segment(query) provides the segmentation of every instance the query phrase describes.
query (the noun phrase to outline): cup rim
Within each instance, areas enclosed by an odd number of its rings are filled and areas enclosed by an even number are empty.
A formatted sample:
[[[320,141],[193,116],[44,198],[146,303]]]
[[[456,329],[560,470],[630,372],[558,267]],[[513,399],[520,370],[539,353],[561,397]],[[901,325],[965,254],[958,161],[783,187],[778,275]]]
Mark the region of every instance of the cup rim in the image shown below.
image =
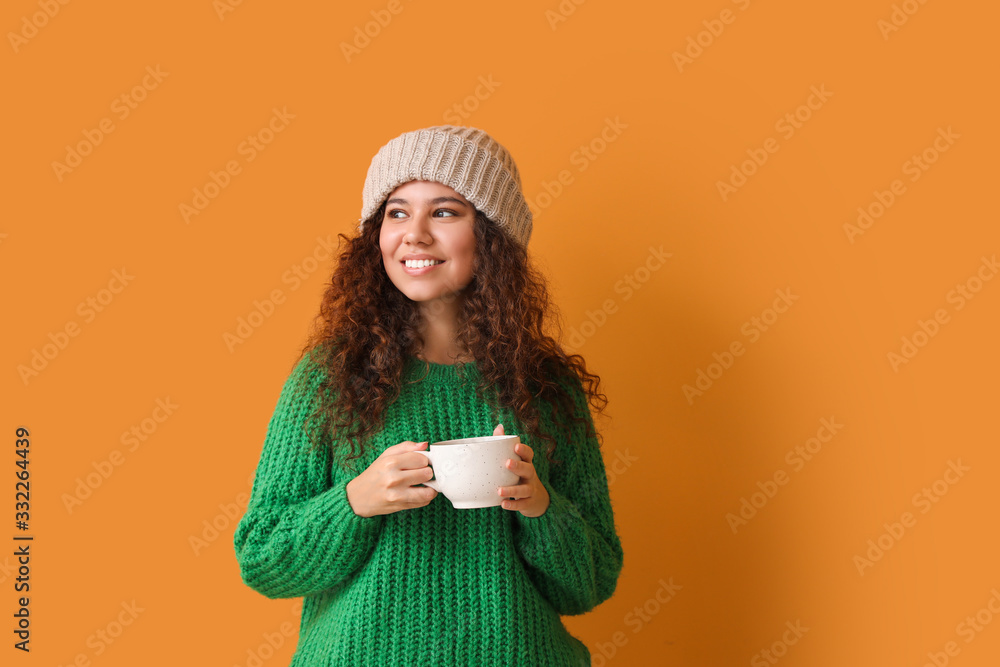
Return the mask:
[[[448,446],[476,444],[482,442],[487,442],[498,441],[510,438],[514,438],[519,440],[518,434],[507,434],[503,435],[481,436],[448,440],[431,443],[429,443],[429,447],[438,446]]]

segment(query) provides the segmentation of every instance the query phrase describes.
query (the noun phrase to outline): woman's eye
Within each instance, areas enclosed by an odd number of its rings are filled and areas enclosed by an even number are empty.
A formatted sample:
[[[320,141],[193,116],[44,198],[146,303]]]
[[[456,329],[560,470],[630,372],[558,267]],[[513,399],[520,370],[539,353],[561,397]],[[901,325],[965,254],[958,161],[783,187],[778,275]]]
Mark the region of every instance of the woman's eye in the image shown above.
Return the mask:
[[[457,213],[451,210],[447,209],[439,209],[434,213],[439,214],[445,214],[449,216],[453,216],[458,214]]]
[[[398,213],[402,215],[406,215],[404,211],[397,209],[395,209],[388,212],[387,215],[388,218],[396,218],[400,216],[394,215]]]

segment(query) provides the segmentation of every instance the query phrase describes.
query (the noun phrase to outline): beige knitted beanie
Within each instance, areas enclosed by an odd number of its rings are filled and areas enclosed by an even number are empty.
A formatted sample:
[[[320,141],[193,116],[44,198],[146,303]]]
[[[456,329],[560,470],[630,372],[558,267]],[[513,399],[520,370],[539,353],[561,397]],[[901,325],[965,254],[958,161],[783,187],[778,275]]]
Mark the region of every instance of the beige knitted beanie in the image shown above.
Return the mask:
[[[532,215],[522,193],[519,172],[509,152],[485,132],[477,128],[445,125],[427,128],[404,133],[385,144],[374,157],[368,170],[363,191],[363,201],[359,229],[397,186],[412,180],[424,180],[438,182],[450,187],[463,196],[521,245],[526,246],[531,235]]]

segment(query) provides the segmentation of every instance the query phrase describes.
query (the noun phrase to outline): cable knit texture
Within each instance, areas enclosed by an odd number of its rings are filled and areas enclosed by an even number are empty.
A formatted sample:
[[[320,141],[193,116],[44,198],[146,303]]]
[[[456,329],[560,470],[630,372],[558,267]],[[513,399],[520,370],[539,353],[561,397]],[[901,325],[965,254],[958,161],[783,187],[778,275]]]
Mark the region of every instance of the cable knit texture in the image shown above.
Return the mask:
[[[597,441],[576,427],[571,442],[560,442],[556,454],[565,464],[550,467],[541,443],[521,433],[513,414],[501,408],[500,419],[508,434],[516,434],[535,451],[533,463],[551,498],[545,514],[533,518],[499,507],[456,510],[442,493],[425,506],[367,518],[354,514],[344,488],[355,475],[336,462],[328,447],[311,453],[301,426],[309,412],[308,395],[294,390],[317,388],[321,376],[307,355],[287,379],[268,427],[247,509],[235,531],[234,544],[243,582],[268,598],[304,597],[298,642],[291,667],[374,666],[579,666],[592,664],[587,646],[567,631],[559,616],[585,613],[612,596],[623,565],[623,554],[609,497],[606,472]],[[494,433],[493,409],[475,394],[479,373],[475,362],[458,365],[431,364],[408,357],[400,395],[387,409],[386,424],[355,469],[362,471],[388,447],[407,440],[432,442]],[[593,423],[581,384],[575,379],[569,384],[578,415]],[[543,419],[551,425],[552,407],[540,404]]]

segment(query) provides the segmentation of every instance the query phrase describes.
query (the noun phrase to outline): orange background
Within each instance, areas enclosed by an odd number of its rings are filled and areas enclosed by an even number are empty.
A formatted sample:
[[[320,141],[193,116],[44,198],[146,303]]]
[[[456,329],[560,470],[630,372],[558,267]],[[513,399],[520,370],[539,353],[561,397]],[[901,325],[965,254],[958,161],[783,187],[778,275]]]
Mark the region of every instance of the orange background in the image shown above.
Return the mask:
[[[924,665],[930,653],[961,667],[998,664],[1000,621],[987,606],[1000,583],[994,513],[1000,501],[996,431],[1000,280],[975,281],[1000,248],[996,216],[996,7],[991,4],[754,1],[527,3],[408,2],[335,4],[242,2],[221,15],[210,0],[165,4],[12,0],[4,4],[5,202],[0,238],[4,326],[5,554],[13,554],[14,428],[31,430],[31,648],[27,655],[12,648],[14,556],[0,558],[5,664],[158,665],[287,665],[297,637],[297,600],[268,600],[242,584],[232,546],[234,504],[241,516],[269,419],[331,267],[318,240],[355,230],[366,167],[378,147],[402,131],[451,121],[485,128],[512,151],[537,214],[529,252],[547,276],[567,334],[602,379],[611,405],[600,420],[626,564],[615,596],[590,613],[564,621],[590,648],[596,665],[773,665],[761,651],[773,651],[782,666]],[[283,299],[244,342],[228,347],[224,337],[277,289]],[[240,169],[188,223],[180,212],[230,160]],[[843,425],[799,470],[787,454],[816,435],[824,418]],[[275,108],[294,115],[253,158],[239,146],[270,123]],[[69,173],[52,167],[103,123],[114,126]],[[940,308],[946,319],[905,364],[889,362]],[[890,204],[853,243],[846,230],[863,206],[877,212],[877,193]],[[111,474],[75,506],[64,501],[87,476],[111,465]],[[349,59],[341,48],[376,18],[390,19]],[[718,186],[753,155],[744,184],[723,198]],[[46,347],[52,358],[25,382],[18,370]],[[701,370],[716,376],[710,388],[689,400],[682,387],[695,384]],[[730,525],[744,498],[760,505],[745,524]],[[781,289],[797,297],[784,313],[768,312]],[[130,450],[121,436],[145,421],[146,437]],[[110,644],[99,639],[121,616],[130,622]],[[868,566],[857,564],[880,539],[888,549]],[[737,341],[743,346],[726,368],[711,365]],[[898,539],[886,532],[906,511],[913,518]],[[129,283],[102,293],[123,266]],[[157,399],[178,406],[159,423]],[[977,293],[958,308],[956,284]],[[112,296],[99,313],[78,304]],[[912,158],[925,153],[933,164],[914,172]],[[801,121],[791,134],[781,119],[798,112]],[[68,322],[80,328],[55,347]],[[296,264],[315,269],[294,283]],[[895,10],[899,29],[882,35]],[[671,255],[656,266],[651,247]],[[667,582],[682,587],[665,603]],[[771,323],[755,334],[753,316]],[[956,478],[948,461],[969,469]]]

